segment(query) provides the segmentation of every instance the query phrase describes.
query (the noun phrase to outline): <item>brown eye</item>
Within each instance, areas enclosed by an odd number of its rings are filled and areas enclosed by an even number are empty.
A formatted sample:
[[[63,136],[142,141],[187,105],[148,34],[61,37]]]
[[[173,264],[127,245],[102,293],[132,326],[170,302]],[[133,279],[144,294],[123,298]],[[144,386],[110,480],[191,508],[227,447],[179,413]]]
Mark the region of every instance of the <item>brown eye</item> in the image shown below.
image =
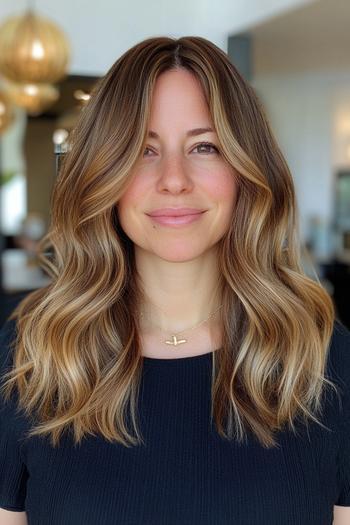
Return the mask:
[[[205,143],[201,143],[196,146],[195,146],[194,150],[198,148],[203,148],[201,147],[207,148],[206,151],[201,151],[204,153],[218,153],[218,149],[214,145],[210,143],[204,142]],[[212,148],[215,150],[213,151],[209,151],[210,148]]]

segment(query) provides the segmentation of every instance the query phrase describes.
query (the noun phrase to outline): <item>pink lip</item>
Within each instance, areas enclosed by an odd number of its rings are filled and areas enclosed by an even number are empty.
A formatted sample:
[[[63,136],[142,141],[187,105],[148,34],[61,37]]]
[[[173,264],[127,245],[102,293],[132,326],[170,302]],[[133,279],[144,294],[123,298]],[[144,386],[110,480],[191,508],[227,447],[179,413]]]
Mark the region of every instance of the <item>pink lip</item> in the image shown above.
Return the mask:
[[[147,214],[148,215],[152,217],[174,217],[185,216],[203,213],[204,210],[195,209],[189,208],[163,208],[165,209],[161,209],[155,210]]]
[[[162,225],[169,226],[180,226],[192,223],[200,219],[204,212],[197,213],[193,214],[174,216],[150,216],[152,220]]]

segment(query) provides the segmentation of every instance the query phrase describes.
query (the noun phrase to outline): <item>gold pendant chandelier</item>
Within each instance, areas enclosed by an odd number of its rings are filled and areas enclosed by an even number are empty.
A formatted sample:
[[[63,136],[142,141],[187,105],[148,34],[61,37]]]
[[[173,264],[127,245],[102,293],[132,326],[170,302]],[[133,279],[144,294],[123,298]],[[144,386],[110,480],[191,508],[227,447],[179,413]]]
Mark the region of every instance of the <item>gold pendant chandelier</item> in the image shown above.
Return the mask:
[[[14,114],[12,106],[10,101],[7,95],[1,90],[0,93],[0,134],[2,134],[10,125],[13,122],[14,118]]]
[[[8,18],[0,27],[0,73],[8,83],[7,89],[9,95],[15,104],[25,108],[31,113],[35,114],[41,111],[56,100],[59,95],[58,89],[52,85],[62,79],[67,73],[67,69],[70,56],[70,46],[64,33],[51,21],[36,14],[30,9],[22,15]]]
[[[12,83],[8,81],[6,83],[6,89],[12,102],[19,107],[26,109],[27,113],[33,116],[40,114],[58,100],[59,96],[59,89],[53,85],[47,84]]]

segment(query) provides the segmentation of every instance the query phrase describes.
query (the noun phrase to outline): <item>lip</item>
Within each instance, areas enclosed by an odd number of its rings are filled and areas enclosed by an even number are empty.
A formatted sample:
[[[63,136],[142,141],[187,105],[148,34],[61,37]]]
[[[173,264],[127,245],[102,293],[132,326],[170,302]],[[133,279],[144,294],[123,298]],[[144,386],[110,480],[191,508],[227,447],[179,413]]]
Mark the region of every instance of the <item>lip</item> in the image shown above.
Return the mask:
[[[155,210],[146,214],[152,217],[173,217],[171,218],[177,217],[195,215],[196,215],[200,214],[207,210],[194,209],[192,208],[163,208],[165,209],[161,209]]]
[[[151,220],[159,224],[164,226],[177,227],[181,227],[192,223],[201,219],[205,212],[199,212],[190,214],[174,216],[150,216]]]

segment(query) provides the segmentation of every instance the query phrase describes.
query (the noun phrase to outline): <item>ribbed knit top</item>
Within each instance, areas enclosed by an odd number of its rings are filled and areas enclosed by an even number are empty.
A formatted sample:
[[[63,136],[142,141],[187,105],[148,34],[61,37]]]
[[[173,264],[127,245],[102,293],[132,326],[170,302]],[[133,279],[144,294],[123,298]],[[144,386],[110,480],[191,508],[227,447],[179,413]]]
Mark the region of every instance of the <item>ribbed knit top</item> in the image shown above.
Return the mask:
[[[278,434],[278,447],[266,450],[249,431],[246,443],[224,440],[210,423],[212,353],[182,358],[164,359],[145,357],[138,406],[139,427],[146,444],[129,448],[107,441],[100,436],[88,437],[75,448],[72,438],[65,436],[55,450],[46,438],[21,439],[29,424],[23,414],[16,415],[14,402],[2,402],[0,412],[0,507],[10,510],[26,511],[29,525],[288,525],[333,525],[333,505],[350,506],[350,333],[337,321],[332,337],[326,375],[340,387],[340,400],[330,394],[321,419],[328,429],[310,421],[309,428],[297,423],[298,435],[287,429]],[[11,354],[8,350],[8,344],[14,333],[13,320],[7,323],[0,333],[2,373],[10,362]]]

